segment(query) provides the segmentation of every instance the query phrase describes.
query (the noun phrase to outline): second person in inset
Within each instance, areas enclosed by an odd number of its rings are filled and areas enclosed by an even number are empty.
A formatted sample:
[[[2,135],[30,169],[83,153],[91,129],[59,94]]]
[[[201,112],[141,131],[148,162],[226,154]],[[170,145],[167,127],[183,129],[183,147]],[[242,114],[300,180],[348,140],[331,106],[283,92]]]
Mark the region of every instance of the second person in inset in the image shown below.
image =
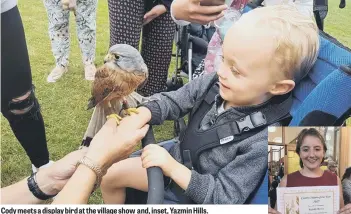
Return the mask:
[[[44,0],[44,4],[46,8],[49,22],[49,35],[51,40],[52,50],[55,60],[55,66],[47,78],[47,82],[56,82],[62,75],[68,71],[70,42],[69,29],[69,22],[70,10],[63,8],[62,0]],[[97,0],[68,0],[72,10],[74,9],[79,44],[81,51],[83,60],[85,77],[86,80],[94,80],[96,69],[94,64],[96,43],[96,18]]]

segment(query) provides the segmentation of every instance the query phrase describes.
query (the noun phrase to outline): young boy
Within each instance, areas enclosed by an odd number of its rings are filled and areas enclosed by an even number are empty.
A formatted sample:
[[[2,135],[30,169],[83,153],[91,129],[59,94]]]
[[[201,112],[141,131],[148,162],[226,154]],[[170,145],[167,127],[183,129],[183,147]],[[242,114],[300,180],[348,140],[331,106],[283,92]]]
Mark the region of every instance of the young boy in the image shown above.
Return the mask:
[[[301,14],[292,6],[272,6],[255,9],[243,15],[241,19],[234,24],[227,33],[223,45],[223,62],[217,72],[199,77],[175,92],[161,93],[153,96],[158,100],[146,103],[138,109],[140,118],[152,125],[161,123],[166,120],[175,120],[191,112],[190,118],[185,135],[181,138],[180,143],[174,145],[168,152],[163,148],[157,145],[150,145],[144,148],[141,157],[127,159],[113,165],[103,179],[101,187],[105,203],[125,203],[125,188],[130,187],[144,191],[148,190],[146,168],[157,166],[163,170],[164,175],[170,178],[171,182],[166,189],[165,196],[167,202],[181,203],[183,196],[195,203],[202,204],[237,204],[248,203],[251,197],[267,170],[267,132],[266,127],[270,124],[278,122],[288,114],[291,106],[290,92],[298,81],[309,71],[316,59],[319,46],[318,29],[313,19]],[[214,144],[209,149],[198,152],[204,141]],[[212,94],[218,94],[211,101]],[[199,149],[194,152],[193,146]]]

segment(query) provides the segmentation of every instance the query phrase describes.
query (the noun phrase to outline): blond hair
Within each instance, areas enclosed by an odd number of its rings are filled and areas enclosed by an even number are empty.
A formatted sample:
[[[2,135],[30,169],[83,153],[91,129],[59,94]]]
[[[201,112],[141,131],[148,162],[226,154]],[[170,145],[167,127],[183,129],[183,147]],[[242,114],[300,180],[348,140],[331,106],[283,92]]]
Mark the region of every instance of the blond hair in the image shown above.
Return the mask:
[[[300,81],[309,71],[311,69],[317,58],[319,47],[319,39],[318,28],[313,17],[314,16],[307,16],[298,11],[298,10],[293,4],[286,4],[284,5],[277,5],[264,7],[253,10],[251,15],[257,16],[256,23],[257,27],[260,28],[268,29],[273,36],[276,42],[275,54],[273,58],[278,64],[280,69],[284,72],[286,78],[293,79],[296,81]]]

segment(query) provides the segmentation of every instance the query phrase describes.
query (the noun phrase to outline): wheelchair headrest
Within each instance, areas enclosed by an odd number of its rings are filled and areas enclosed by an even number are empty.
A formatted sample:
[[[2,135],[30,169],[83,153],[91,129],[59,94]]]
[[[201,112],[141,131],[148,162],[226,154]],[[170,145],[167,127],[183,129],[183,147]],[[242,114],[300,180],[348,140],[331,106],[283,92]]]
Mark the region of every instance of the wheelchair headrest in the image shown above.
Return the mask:
[[[349,74],[347,70],[348,66],[351,66],[351,50],[340,43],[335,39],[320,30],[320,39],[321,43],[318,58],[314,66],[305,78],[298,84],[296,86],[293,92],[294,99],[291,114],[293,118],[289,125],[295,126],[300,125],[332,125],[350,109],[351,109],[351,74]]]

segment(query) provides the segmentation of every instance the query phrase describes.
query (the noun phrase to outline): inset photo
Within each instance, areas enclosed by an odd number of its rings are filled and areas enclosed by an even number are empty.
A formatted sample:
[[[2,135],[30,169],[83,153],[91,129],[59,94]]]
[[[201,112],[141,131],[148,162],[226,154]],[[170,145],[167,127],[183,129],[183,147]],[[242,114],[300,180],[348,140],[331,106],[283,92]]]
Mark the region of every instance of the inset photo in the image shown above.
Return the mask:
[[[268,127],[268,160],[269,182],[269,213],[279,213],[283,214],[294,213],[317,213],[334,214],[340,211],[340,213],[351,213],[351,127]]]

